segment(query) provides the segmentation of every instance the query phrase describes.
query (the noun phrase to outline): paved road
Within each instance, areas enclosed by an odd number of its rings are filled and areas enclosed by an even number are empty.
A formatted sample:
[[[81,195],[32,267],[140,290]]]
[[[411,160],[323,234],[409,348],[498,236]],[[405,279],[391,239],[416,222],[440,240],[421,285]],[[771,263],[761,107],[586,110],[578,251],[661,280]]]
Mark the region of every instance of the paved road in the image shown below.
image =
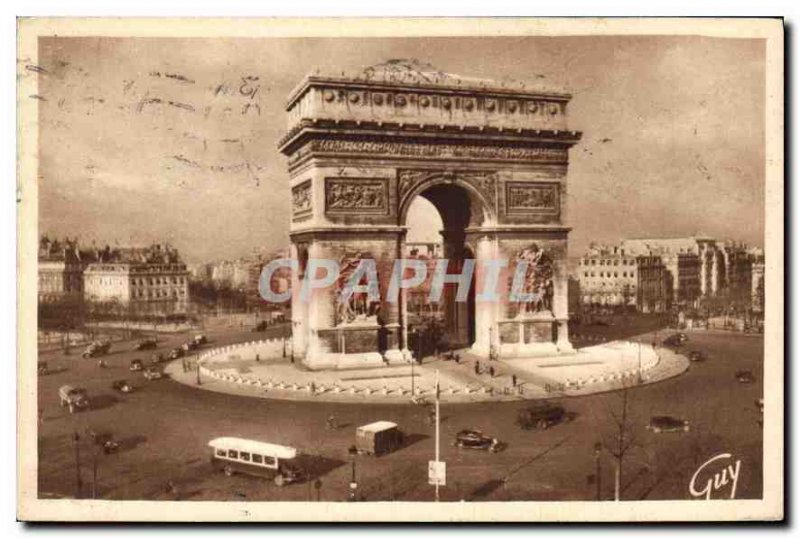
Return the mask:
[[[395,420],[407,434],[408,442],[404,448],[380,458],[358,457],[355,467],[360,494],[368,500],[432,500],[432,487],[427,485],[427,463],[434,453],[433,429],[427,422],[428,409],[418,406],[380,406],[263,400],[203,391],[167,379],[148,382],[126,368],[133,357],[149,357],[152,352],[132,352],[130,343],[117,345],[107,359],[111,368],[99,369],[94,361],[48,353],[40,357],[54,367],[64,366],[67,370],[40,377],[39,488],[42,497],[70,497],[76,494],[76,471],[73,433],[87,428],[112,432],[122,445],[120,453],[98,457],[96,496],[113,499],[262,500],[310,500],[337,501],[346,499],[352,468],[346,449],[353,443],[355,426],[379,419]],[[637,442],[623,462],[623,499],[688,499],[688,483],[698,465],[720,452],[729,452],[742,459],[737,498],[761,497],[762,434],[754,401],[762,395],[763,338],[749,336],[692,334],[688,348],[704,349],[710,356],[708,362],[694,363],[686,374],[666,381],[629,390],[629,424]],[[604,438],[610,443],[615,441],[613,412],[619,413],[622,397],[618,392],[562,400],[574,420],[545,431],[521,431],[513,422],[524,402],[442,405],[442,455],[448,466],[448,485],[441,490],[443,500],[589,500],[595,497],[595,486],[588,478],[595,472],[594,444]],[[318,491],[311,481],[281,488],[261,479],[240,476],[226,477],[210,470],[207,441],[222,435],[249,437],[299,447],[307,454],[303,465],[322,483]],[[455,433],[465,427],[478,428],[508,443],[508,449],[496,454],[459,450],[451,445]],[[58,406],[57,388],[64,383],[83,384],[94,398],[92,410],[71,415]],[[670,414],[692,421],[690,433],[654,434],[644,429],[651,415]],[[88,440],[79,443],[83,496],[91,496],[93,456]],[[604,450],[599,457],[602,497],[613,497],[613,466],[610,454]],[[133,380],[140,390],[130,395],[114,394],[109,385],[118,378]],[[212,334],[215,345],[252,340],[253,333]],[[738,384],[733,373],[741,369],[752,369],[757,381],[751,385]],[[333,413],[341,426],[336,432],[325,431],[325,421]],[[165,337],[164,350],[180,342],[181,336]]]

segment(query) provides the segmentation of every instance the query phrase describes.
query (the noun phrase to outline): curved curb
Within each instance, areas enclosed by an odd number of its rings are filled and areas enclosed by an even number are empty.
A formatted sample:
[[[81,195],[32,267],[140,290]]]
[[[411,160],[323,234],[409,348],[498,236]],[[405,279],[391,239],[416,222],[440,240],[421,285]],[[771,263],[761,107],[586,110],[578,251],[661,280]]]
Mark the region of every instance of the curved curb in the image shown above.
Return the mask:
[[[177,359],[168,364],[165,370],[173,380],[192,387],[221,393],[278,400],[331,403],[392,404],[413,404],[411,389],[382,387],[361,387],[336,381],[332,383],[291,383],[278,380],[249,377],[230,373],[221,373],[203,366],[204,362],[216,356],[238,350],[251,349],[255,346],[274,347],[277,353],[284,343],[281,339],[256,341],[220,347],[200,353],[196,360],[200,362],[201,385],[197,385],[197,371],[181,372]],[[449,404],[459,404],[540,400],[562,397],[576,397],[614,391],[627,387],[634,388],[662,381],[683,374],[690,366],[687,358],[661,347],[657,362],[643,371],[642,383],[638,382],[639,371],[627,370],[592,378],[569,381],[574,386],[565,390],[546,392],[540,387],[522,394],[514,393],[508,388],[501,390],[480,383],[448,384],[440,386],[440,401]],[[424,387],[416,390],[417,400],[433,400],[434,388]],[[524,381],[527,372],[519,372],[519,378]]]

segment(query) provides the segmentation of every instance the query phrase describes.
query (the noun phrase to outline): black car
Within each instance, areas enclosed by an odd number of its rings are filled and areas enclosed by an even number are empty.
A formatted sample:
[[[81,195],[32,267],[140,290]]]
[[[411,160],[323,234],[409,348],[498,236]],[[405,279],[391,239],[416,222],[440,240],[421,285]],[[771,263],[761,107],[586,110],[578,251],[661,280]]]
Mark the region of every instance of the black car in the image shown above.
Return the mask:
[[[497,439],[485,435],[478,430],[461,430],[456,434],[456,438],[453,445],[459,448],[486,450],[492,452],[496,452],[500,450],[502,445]]]
[[[184,356],[184,350],[180,348],[175,348],[170,351],[169,356],[168,356],[170,360],[176,359]]]
[[[164,355],[161,353],[154,353],[151,358],[151,363],[154,364],[158,364],[164,361]]]
[[[139,359],[135,359],[133,360],[132,360],[129,367],[130,371],[139,371],[143,370],[143,364],[141,360]]]
[[[125,393],[129,393],[133,391],[133,387],[125,380],[118,380],[113,382],[111,386],[114,390]]]
[[[747,384],[755,382],[755,378],[752,372],[747,370],[736,371],[735,376],[739,383]]]
[[[265,331],[268,327],[268,322],[263,320],[259,322],[252,328],[252,332],[261,332]]]
[[[546,429],[563,421],[567,418],[567,414],[564,408],[560,405],[548,403],[539,403],[520,410],[516,421],[518,426],[526,430],[534,428],[541,429]]]
[[[662,344],[669,347],[678,347],[683,345],[683,341],[678,334],[675,334],[670,336],[663,340]]]
[[[690,428],[689,421],[670,416],[653,416],[650,421],[647,428],[655,433],[670,432],[688,432]]]
[[[694,350],[688,354],[689,361],[694,362],[700,362],[705,361],[707,357],[706,356],[702,351]]]
[[[149,339],[141,340],[135,346],[135,350],[139,351],[144,350],[148,350],[157,348],[157,341],[153,338]]]

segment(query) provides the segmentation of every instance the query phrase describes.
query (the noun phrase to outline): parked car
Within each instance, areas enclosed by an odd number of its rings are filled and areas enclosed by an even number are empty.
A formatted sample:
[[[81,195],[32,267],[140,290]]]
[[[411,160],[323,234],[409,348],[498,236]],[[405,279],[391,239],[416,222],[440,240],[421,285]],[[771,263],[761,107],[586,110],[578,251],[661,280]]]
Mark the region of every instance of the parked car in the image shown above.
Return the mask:
[[[740,370],[735,373],[735,377],[739,383],[747,384],[755,382],[755,378],[752,372],[748,370]]]
[[[86,389],[67,385],[65,385],[59,388],[59,397],[61,407],[68,407],[70,413],[74,413],[77,410],[89,408],[89,401]]]
[[[49,368],[47,362],[43,361],[39,361],[37,367],[37,373],[40,375],[45,375],[49,373]]]
[[[143,375],[147,380],[155,380],[160,379],[164,376],[161,372],[153,368],[148,367],[144,370]]]
[[[297,452],[295,448],[247,439],[228,437],[212,439],[208,444],[212,449],[211,460],[212,468],[221,469],[227,477],[238,473],[271,478],[277,486],[281,486],[300,481],[304,478],[305,474],[297,464]]]
[[[690,339],[689,338],[686,334],[681,332],[682,333],[677,333],[677,337],[682,343],[684,342],[686,342]]]
[[[139,371],[143,370],[143,364],[141,360],[139,359],[133,359],[130,363],[129,370],[132,371]]]
[[[458,432],[453,445],[459,448],[486,450],[494,453],[500,450],[502,446],[498,439],[484,435],[480,430],[472,430],[466,429]]]
[[[390,452],[402,445],[403,439],[403,434],[398,428],[398,424],[387,421],[378,421],[357,428],[355,446],[358,453],[376,455]]]
[[[517,417],[517,425],[523,429],[530,429],[534,428],[541,429],[546,429],[563,421],[567,418],[567,414],[564,408],[559,405],[545,402],[535,404],[520,410]]]
[[[115,390],[124,393],[129,393],[133,391],[133,387],[125,380],[117,380],[112,383],[111,387]]]
[[[647,428],[655,433],[670,432],[688,432],[690,428],[688,421],[670,416],[653,416],[648,424]]]
[[[170,351],[168,358],[171,360],[173,360],[184,356],[185,353],[184,353],[183,349],[179,348],[175,348]]]
[[[200,335],[195,335],[193,340],[196,345],[199,346],[208,343],[208,341],[207,337],[203,334],[198,334]]]
[[[164,361],[164,357],[163,353],[154,353],[151,358],[151,363],[154,364],[158,364]]]
[[[139,351],[144,350],[155,349],[157,346],[157,340],[154,338],[149,338],[139,341],[135,346],[135,350]]]
[[[701,362],[706,360],[706,356],[702,351],[696,350],[692,350],[688,355],[689,360],[692,362]]]
[[[110,350],[111,344],[110,342],[104,342],[96,341],[89,344],[82,354],[82,358],[89,358],[107,354]]]

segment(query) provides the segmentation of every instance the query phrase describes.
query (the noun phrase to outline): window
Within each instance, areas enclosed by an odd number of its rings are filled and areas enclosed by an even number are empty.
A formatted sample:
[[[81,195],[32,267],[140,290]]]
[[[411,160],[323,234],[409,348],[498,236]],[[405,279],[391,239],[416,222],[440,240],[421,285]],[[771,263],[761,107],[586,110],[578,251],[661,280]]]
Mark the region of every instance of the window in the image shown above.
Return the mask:
[[[226,451],[222,449],[217,449],[216,452],[216,456],[221,457],[226,457]]]
[[[596,260],[593,259],[591,262],[592,265],[595,265],[596,264]]]
[[[239,457],[241,460],[246,461],[250,461],[250,453],[244,452],[240,452]]]
[[[235,450],[229,450],[228,453],[228,457],[230,458],[234,458],[234,459],[238,457],[238,452]]]
[[[263,462],[263,458],[261,455],[257,454],[252,454],[252,462],[258,464],[262,464]]]
[[[619,261],[620,260],[614,260],[614,265],[617,266]]]
[[[275,458],[268,456],[264,456],[264,465],[270,466],[274,467],[276,465],[276,461]]]

